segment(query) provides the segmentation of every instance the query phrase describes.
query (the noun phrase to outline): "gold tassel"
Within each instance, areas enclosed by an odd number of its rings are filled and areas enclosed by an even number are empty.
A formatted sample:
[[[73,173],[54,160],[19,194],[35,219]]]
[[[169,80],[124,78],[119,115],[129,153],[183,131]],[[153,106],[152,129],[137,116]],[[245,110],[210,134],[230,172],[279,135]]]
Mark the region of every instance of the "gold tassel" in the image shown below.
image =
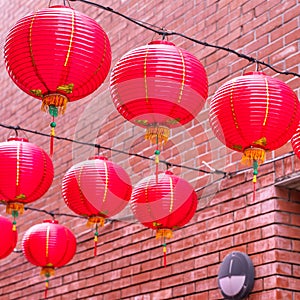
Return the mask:
[[[150,142],[155,143],[162,144],[167,143],[170,134],[170,130],[168,127],[162,126],[149,126],[148,128],[147,126],[145,137],[146,140],[150,140]]]
[[[156,233],[156,237],[157,239],[160,238],[165,238],[169,239],[173,237],[173,233],[171,229],[167,229],[163,228],[165,229],[157,229]]]
[[[7,203],[6,208],[6,212],[7,214],[11,214],[14,212],[12,211],[16,211],[20,214],[23,214],[24,210],[24,205],[23,203],[11,202],[12,203]]]
[[[50,94],[43,97],[41,109],[42,111],[47,112],[49,106],[54,106],[59,108],[59,114],[64,114],[68,102],[68,98],[65,96],[61,94],[56,94]]]
[[[252,147],[254,148],[248,148],[244,150],[243,155],[241,162],[244,164],[251,166],[253,163],[253,161],[257,161],[258,165],[262,164],[265,160],[265,156],[266,152],[264,149],[260,148],[256,148]]]
[[[103,227],[105,223],[105,218],[100,216],[93,216],[89,217],[86,225],[89,227],[94,226],[92,225],[97,224],[102,227]]]

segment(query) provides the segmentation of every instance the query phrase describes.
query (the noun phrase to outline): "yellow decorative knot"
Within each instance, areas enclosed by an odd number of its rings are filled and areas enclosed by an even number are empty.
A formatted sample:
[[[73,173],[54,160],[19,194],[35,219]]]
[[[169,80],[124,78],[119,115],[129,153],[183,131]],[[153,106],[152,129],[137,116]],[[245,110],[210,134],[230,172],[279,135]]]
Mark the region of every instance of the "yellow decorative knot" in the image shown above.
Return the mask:
[[[263,137],[259,139],[256,141],[252,143],[255,145],[260,146],[264,146],[265,147],[267,143],[266,137]]]
[[[59,86],[57,88],[58,91],[62,91],[68,94],[72,93],[73,92],[74,84],[72,83],[68,84],[67,84]]]
[[[168,127],[162,126],[149,126],[148,128],[147,126],[145,137],[146,140],[150,140],[153,144],[154,143],[162,144],[167,142],[170,134],[170,130]]]
[[[257,182],[257,175],[254,175],[253,178],[252,182],[255,183]]]
[[[64,114],[68,102],[68,98],[65,96],[61,94],[56,93],[54,94],[45,95],[42,100],[42,104],[41,109],[42,111],[47,112],[49,106],[54,106],[59,108],[59,114]]]
[[[95,224],[97,224],[102,227],[104,226],[105,222],[105,218],[100,216],[93,216],[89,217],[86,225],[90,227],[91,226]]]
[[[162,225],[162,224],[154,221],[153,224],[154,227],[158,227]]]
[[[146,120],[135,120],[136,123],[143,126],[146,126],[150,123]]]
[[[157,239],[160,238],[165,238],[169,239],[173,237],[173,233],[171,229],[167,229],[163,228],[164,229],[157,229],[156,233],[156,237]]]
[[[23,203],[11,202],[9,203],[7,203],[6,208],[6,212],[7,214],[11,214],[14,212],[12,211],[16,211],[20,214],[23,214],[24,210],[24,205]]]
[[[39,89],[36,90],[34,89],[29,91],[31,92],[31,93],[38,97],[42,97],[43,95],[41,90]]]

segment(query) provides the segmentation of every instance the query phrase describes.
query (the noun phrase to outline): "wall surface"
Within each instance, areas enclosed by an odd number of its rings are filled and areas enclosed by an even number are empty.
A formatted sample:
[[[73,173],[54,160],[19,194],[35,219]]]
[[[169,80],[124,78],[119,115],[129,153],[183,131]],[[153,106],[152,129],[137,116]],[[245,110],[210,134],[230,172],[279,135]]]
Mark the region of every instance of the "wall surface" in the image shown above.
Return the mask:
[[[97,153],[93,147],[56,140],[53,160],[55,171],[55,180],[46,195],[28,207],[54,212],[58,221],[73,230],[78,242],[76,254],[70,264],[56,270],[55,276],[51,278],[48,299],[133,299],[137,300],[158,299],[223,299],[218,287],[217,276],[220,264],[228,253],[237,250],[248,254],[255,265],[255,284],[249,300],[274,299],[300,299],[300,196],[296,190],[275,186],[283,179],[300,174],[300,160],[293,155],[290,144],[267,154],[267,162],[260,167],[255,198],[253,196],[252,170],[240,164],[241,154],[228,149],[215,138],[208,122],[209,99],[222,83],[247,71],[254,71],[256,66],[231,53],[204,46],[178,36],[170,36],[169,40],[194,54],[202,63],[207,71],[210,96],[204,108],[194,120],[185,126],[172,130],[170,139],[161,154],[161,158],[177,164],[210,171],[205,162],[215,169],[231,172],[232,176],[199,172],[181,167],[171,167],[172,171],[192,184],[197,193],[199,201],[197,212],[191,222],[174,232],[174,236],[168,243],[167,268],[162,265],[162,248],[154,233],[137,222],[128,208],[99,230],[98,255],[93,258],[93,230],[86,227],[83,219],[61,215],[74,213],[68,209],[61,196],[61,181],[64,174],[71,166]],[[211,44],[230,48],[270,64],[279,69],[300,73],[300,29],[300,0],[247,1],[243,0],[179,0],[173,1],[151,0],[93,0],[132,18],[174,31]],[[153,157],[155,148],[143,139],[144,130],[131,124],[118,114],[110,98],[108,77],[103,85],[95,92],[84,99],[68,104],[67,112],[57,120],[56,135],[90,143],[98,143],[106,147]],[[31,226],[50,217],[46,214],[29,209],[17,219],[19,237],[17,251],[0,261],[0,299],[42,299],[45,285],[39,268],[27,262],[20,251],[23,234]],[[49,133],[49,116],[40,111],[40,102],[19,90],[10,79],[5,69],[4,60],[0,57],[0,124],[18,126],[40,132]],[[152,32],[136,25],[115,14],[72,0],[72,7],[91,16],[103,27],[110,39],[113,57],[112,66],[128,51],[159,37]],[[8,1],[0,0],[0,37],[2,48],[8,31],[19,18],[35,10],[47,6],[49,1],[24,0]],[[107,150],[100,152],[126,169],[134,185],[143,178],[156,172],[154,163],[142,158]],[[295,76],[280,75],[268,68],[261,66],[263,71],[286,82],[300,96],[300,78]],[[32,133],[26,133],[30,141],[48,151],[49,143],[48,138]],[[0,126],[1,141],[5,141],[12,132]],[[0,213],[5,216],[5,207],[0,205]],[[161,163],[159,167],[162,172],[166,167]],[[63,3],[57,0],[51,3]]]

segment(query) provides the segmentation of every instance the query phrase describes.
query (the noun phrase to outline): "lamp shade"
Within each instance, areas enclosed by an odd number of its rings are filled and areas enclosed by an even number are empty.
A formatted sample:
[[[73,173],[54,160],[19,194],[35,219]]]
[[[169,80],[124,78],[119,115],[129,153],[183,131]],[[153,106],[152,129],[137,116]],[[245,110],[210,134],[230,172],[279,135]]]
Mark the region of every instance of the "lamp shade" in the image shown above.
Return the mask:
[[[67,264],[73,257],[76,251],[76,239],[72,232],[66,227],[61,225],[55,220],[46,220],[41,224],[37,224],[28,229],[25,233],[22,240],[22,251],[25,257],[31,264],[42,267],[41,272],[46,278],[45,298],[47,298],[47,294],[49,279],[55,272],[55,268],[61,267]]]
[[[172,234],[172,230],[183,226],[191,220],[197,208],[197,196],[191,185],[183,179],[173,174],[169,171],[167,171],[158,175],[158,181],[155,175],[150,176],[142,180],[134,187],[130,203],[131,208],[137,220],[147,227],[157,231],[157,236],[165,235],[170,238]]]
[[[22,242],[22,251],[28,261],[34,265],[42,267],[42,273],[53,272],[54,268],[63,266],[69,262],[73,257],[76,251],[76,240],[72,232],[66,227],[61,225],[55,220],[45,220],[43,223],[34,225],[25,232]]]
[[[134,49],[125,54],[117,63],[111,72],[110,89],[113,102],[121,115],[128,120],[136,125],[147,128],[146,139],[163,142],[167,141],[169,133],[169,128],[180,126],[185,124],[195,118],[202,108],[208,95],[208,84],[206,72],[199,60],[192,54],[168,41],[163,40],[161,41],[153,41],[146,45]]]
[[[13,137],[8,139],[8,141],[0,143],[0,193],[1,201],[7,204],[7,213],[19,212],[22,213],[24,204],[32,202],[42,197],[48,190],[52,183],[54,175],[54,171],[52,161],[43,149],[27,141],[27,139],[18,137]]]
[[[111,217],[122,211],[126,207],[131,196],[132,188],[130,178],[123,168],[101,156],[96,156],[77,164],[70,168],[63,177],[62,186],[62,194],[65,202],[69,208],[77,214],[86,217],[88,221],[87,225],[95,225],[96,229],[94,235],[94,257],[97,253],[98,229],[98,225],[104,226],[106,218]]]
[[[13,229],[13,225],[11,221],[6,218],[2,216],[0,216],[0,226],[1,230],[0,247],[0,259],[7,257],[14,249],[16,247],[18,235],[17,237],[17,231]]]
[[[123,168],[113,162],[108,160],[104,157],[100,156],[96,156],[75,165],[69,169],[63,177],[62,186],[62,195],[68,207],[77,214],[89,218],[90,222],[101,222],[101,220],[113,216],[123,210],[130,200],[132,189],[130,178]]]
[[[4,50],[5,58],[8,74],[19,88],[28,94],[43,101],[42,109],[46,110],[48,106],[59,107],[63,112],[68,101],[74,101],[82,98],[92,93],[103,83],[109,71],[111,63],[111,51],[108,37],[99,24],[91,18],[69,7],[57,5],[39,10],[20,19],[10,31],[6,39]]]
[[[274,150],[282,146],[290,140],[298,125],[300,116],[299,109],[299,102],[295,93],[283,82],[278,79],[269,76],[261,72],[252,72],[230,80],[222,85],[212,97],[210,105],[210,122],[212,129],[219,140],[233,150],[244,153],[243,160],[250,163],[254,160],[261,163],[265,160],[265,151]]]
[[[162,242],[164,257],[164,265],[166,268],[166,255],[167,251],[166,246],[166,239],[172,238],[173,230],[180,228],[189,222],[194,215],[197,207],[197,196],[191,185],[183,179],[173,174],[169,171],[165,171],[167,172],[150,176],[140,181],[133,189],[130,205],[134,215],[140,223],[147,227],[156,231],[156,238],[161,238]]]

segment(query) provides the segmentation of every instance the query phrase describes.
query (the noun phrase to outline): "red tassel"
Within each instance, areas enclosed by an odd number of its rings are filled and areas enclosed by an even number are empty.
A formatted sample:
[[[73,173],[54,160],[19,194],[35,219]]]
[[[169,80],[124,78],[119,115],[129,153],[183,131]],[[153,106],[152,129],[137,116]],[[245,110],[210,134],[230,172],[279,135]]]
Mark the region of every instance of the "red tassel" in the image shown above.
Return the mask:
[[[98,224],[96,224],[96,230],[94,234],[94,257],[98,256],[97,255],[97,249],[98,235],[99,235],[98,232]]]
[[[253,202],[255,201],[256,195],[256,185],[258,170],[258,163],[255,159],[253,162]]]
[[[98,256],[97,255],[97,241],[94,242],[94,257]],[[95,238],[93,239],[95,240]]]
[[[53,119],[51,123],[50,124],[51,129],[50,138],[50,155],[52,158],[54,151],[54,142],[55,132],[56,122],[54,121],[54,117],[53,115]]]
[[[52,157],[54,152],[54,139],[53,135],[51,135],[50,140],[50,157]]]
[[[253,202],[255,202],[256,198],[256,182],[253,181]]]
[[[164,267],[168,266],[167,265],[167,254],[166,243],[163,243],[163,253]]]
[[[45,283],[45,289],[44,294],[44,298],[47,299],[48,291],[49,284],[49,280],[47,279]]]

